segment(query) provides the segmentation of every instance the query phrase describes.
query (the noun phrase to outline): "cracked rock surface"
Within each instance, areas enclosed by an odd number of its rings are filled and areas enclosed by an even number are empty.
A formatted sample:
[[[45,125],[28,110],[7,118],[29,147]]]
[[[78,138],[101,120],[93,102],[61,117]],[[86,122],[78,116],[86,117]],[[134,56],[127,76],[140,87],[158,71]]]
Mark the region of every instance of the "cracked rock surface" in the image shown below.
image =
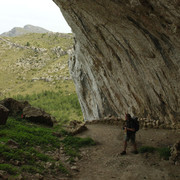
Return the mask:
[[[74,56],[71,57],[69,64],[72,77],[74,80],[85,120],[89,120],[101,118],[111,114],[111,115],[123,117],[125,112],[142,117],[149,117],[167,123],[178,123],[180,119],[180,90],[180,69],[180,2],[177,0],[120,0],[53,0],[60,8],[69,25],[70,25],[75,36]]]

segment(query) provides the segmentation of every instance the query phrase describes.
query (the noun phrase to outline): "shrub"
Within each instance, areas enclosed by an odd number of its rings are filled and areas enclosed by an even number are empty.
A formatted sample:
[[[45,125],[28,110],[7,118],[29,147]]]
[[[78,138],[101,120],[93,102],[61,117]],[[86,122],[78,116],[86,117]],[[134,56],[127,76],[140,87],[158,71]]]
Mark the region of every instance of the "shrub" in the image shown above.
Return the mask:
[[[28,42],[27,41],[26,46],[30,46],[30,43]]]

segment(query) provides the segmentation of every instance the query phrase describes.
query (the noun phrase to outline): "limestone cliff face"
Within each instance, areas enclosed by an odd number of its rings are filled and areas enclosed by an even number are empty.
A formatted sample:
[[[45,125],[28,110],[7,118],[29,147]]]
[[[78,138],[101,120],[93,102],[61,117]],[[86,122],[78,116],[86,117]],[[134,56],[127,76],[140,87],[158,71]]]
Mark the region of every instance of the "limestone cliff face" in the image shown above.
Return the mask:
[[[153,119],[159,119],[168,123],[172,123],[180,121],[180,44],[180,0],[84,0],[53,0],[60,8],[75,35],[75,54],[70,60],[70,71],[75,82],[77,91],[84,115],[85,120],[97,119],[108,115],[123,116],[127,112],[144,117],[149,117]]]

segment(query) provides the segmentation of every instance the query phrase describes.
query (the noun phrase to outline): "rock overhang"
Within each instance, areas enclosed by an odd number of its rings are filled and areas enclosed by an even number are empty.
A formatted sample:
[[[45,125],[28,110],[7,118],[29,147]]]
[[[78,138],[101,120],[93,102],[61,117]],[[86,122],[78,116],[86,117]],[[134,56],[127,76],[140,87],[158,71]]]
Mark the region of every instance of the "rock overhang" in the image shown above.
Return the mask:
[[[53,0],[60,8],[72,30],[75,35],[75,52],[73,57],[69,60],[70,71],[75,83],[77,92],[84,116],[85,120],[89,120],[101,118],[110,115],[119,116],[123,117],[125,112],[144,117],[155,119],[169,123],[180,122],[180,95],[179,91],[180,83],[180,63],[179,59],[180,55],[180,5],[179,1],[157,0],[158,1],[148,0],[70,0]]]

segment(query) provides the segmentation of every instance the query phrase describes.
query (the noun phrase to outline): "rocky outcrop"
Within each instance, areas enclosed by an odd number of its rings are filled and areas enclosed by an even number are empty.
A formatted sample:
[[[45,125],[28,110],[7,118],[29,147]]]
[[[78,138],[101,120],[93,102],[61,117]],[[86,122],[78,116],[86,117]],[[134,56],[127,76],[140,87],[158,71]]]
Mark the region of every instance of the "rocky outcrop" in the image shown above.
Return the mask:
[[[175,143],[171,149],[171,155],[170,160],[176,165],[180,165],[180,141],[179,141]]]
[[[79,121],[73,120],[75,121],[71,121],[69,125],[70,126],[67,126],[66,130],[68,133],[68,134],[72,135],[76,135],[83,132],[87,130],[86,124]]]
[[[10,115],[18,115],[19,113],[21,114],[24,108],[28,106],[30,106],[30,104],[26,101],[18,101],[12,98],[7,98],[5,99],[1,101],[0,100],[0,104],[7,108],[9,111]]]
[[[26,107],[23,110],[23,118],[27,119],[27,120],[32,122],[35,123],[42,124],[52,127],[55,121],[55,117],[54,119],[52,116],[41,109],[30,106]]]
[[[9,114],[9,110],[7,108],[0,104],[0,125],[5,125]]]
[[[176,0],[171,1],[167,0],[124,0],[120,1],[116,0],[53,0],[60,8],[75,35],[75,52],[69,63],[71,74],[74,80],[85,120],[89,120],[101,118],[111,114],[111,115],[123,117],[125,112],[147,118],[158,120],[167,123],[178,123],[180,120],[180,93],[179,89],[180,85],[180,63],[179,59],[180,55],[180,3]]]
[[[12,116],[16,116],[14,117],[21,115],[21,118],[27,119],[27,120],[32,122],[35,123],[46,125],[52,127],[53,125],[56,121],[56,119],[49,114],[44,111],[44,110],[34,107],[31,106],[28,101],[18,101],[12,98],[7,98],[1,101],[0,102],[0,124],[5,124],[9,114]]]

